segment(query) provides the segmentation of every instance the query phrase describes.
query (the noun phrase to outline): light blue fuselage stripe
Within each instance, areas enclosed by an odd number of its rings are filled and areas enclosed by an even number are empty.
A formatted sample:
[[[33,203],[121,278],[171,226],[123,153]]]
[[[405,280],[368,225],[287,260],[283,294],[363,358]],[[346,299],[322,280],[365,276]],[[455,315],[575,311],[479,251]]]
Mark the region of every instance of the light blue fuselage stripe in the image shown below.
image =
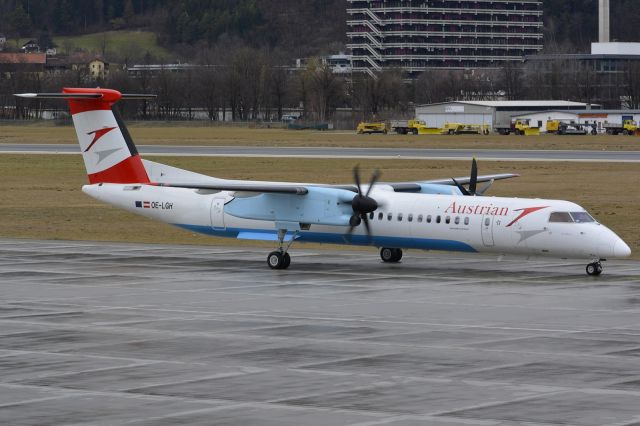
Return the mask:
[[[302,231],[297,236],[296,241],[305,242],[359,245],[370,245],[380,247],[403,248],[408,248],[428,250],[438,250],[468,252],[478,252],[473,247],[465,243],[453,240],[396,237],[380,236],[373,236],[370,242],[366,236],[360,235],[353,235],[349,242],[345,241],[345,234]],[[231,228],[217,229],[207,226],[183,224],[174,224],[174,225],[191,231],[214,236],[223,237],[236,238],[239,232],[270,233],[276,234],[275,230]]]

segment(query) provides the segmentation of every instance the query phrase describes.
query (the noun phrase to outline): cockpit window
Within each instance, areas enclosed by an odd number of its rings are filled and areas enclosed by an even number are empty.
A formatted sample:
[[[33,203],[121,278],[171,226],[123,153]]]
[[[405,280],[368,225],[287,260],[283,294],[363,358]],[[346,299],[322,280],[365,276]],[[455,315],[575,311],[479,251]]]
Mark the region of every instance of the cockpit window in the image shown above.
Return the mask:
[[[573,219],[576,223],[591,223],[595,222],[595,220],[590,214],[585,211],[586,212],[571,212],[570,214]]]
[[[569,222],[569,223],[573,222],[573,220],[571,216],[568,212],[553,212],[550,214],[549,221],[551,223],[565,223]]]

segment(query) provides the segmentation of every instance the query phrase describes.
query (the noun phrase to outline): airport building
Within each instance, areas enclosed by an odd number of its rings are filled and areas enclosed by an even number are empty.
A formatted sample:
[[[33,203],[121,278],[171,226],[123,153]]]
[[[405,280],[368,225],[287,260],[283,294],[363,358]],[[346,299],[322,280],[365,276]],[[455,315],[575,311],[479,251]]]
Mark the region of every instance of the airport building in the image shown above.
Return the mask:
[[[429,68],[462,69],[484,67],[497,67],[506,61],[522,61],[523,57],[541,51],[543,47],[543,13],[541,0],[348,0],[347,17],[349,48],[353,54],[353,71],[363,71],[371,74],[384,68],[399,67],[412,76]]]
[[[547,132],[547,122],[550,120],[558,120],[567,123],[574,123],[593,126],[599,134],[606,131],[605,125],[610,124],[620,124],[627,120],[640,122],[640,110],[611,110],[603,109],[601,110],[592,110],[588,111],[582,110],[561,111],[555,110],[534,112],[515,115],[511,119],[522,119],[529,120],[532,127],[538,127],[542,133]]]
[[[600,106],[578,102],[548,100],[544,101],[532,100],[525,100],[521,101],[457,101],[424,105],[416,106],[415,115],[419,120],[424,120],[429,127],[443,127],[445,123],[457,123],[487,125],[493,130],[497,127],[509,127],[513,117],[519,115],[552,111],[571,111],[576,112],[580,111],[585,113],[599,110]]]

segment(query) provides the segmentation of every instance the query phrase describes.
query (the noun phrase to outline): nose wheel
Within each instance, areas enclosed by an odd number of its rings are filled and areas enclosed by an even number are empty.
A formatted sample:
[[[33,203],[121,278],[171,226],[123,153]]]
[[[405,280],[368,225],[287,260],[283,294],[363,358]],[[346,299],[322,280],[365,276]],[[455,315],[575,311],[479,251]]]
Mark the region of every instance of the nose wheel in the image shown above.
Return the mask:
[[[603,267],[600,261],[596,261],[598,262],[593,262],[587,265],[586,268],[586,273],[590,276],[599,276],[603,271]]]

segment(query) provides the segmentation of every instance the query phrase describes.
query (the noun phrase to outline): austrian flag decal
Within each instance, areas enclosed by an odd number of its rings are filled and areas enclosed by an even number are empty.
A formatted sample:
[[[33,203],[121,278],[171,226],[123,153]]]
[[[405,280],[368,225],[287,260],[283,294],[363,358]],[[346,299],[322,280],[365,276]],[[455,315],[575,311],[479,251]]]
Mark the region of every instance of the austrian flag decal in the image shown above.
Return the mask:
[[[135,203],[135,207],[138,208],[149,208],[151,207],[151,203],[148,201],[136,201]]]

